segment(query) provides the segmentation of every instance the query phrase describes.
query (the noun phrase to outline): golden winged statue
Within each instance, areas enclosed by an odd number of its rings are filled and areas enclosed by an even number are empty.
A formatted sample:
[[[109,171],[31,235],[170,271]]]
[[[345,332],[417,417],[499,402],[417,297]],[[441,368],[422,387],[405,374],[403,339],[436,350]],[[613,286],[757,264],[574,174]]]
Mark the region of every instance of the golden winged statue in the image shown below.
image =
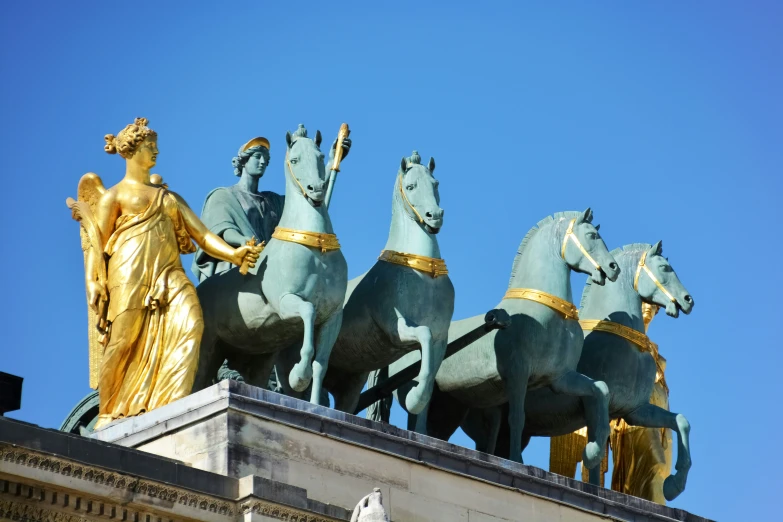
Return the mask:
[[[116,135],[106,135],[104,150],[111,154],[119,153],[126,161],[125,177],[117,184],[107,190],[96,173],[87,173],[79,182],[76,201],[70,198],[66,202],[76,220],[80,222],[88,305],[90,386],[98,390],[100,401],[97,429],[119,418],[141,414],[179,399],[190,393],[197,366],[203,323],[201,309],[194,287],[183,270],[180,255],[195,251],[194,241],[213,257],[236,264],[245,272],[257,261],[260,248],[255,246],[232,247],[210,232],[180,196],[169,190],[158,175],[149,174],[158,156],[157,133],[148,127],[146,118],[138,118]]]

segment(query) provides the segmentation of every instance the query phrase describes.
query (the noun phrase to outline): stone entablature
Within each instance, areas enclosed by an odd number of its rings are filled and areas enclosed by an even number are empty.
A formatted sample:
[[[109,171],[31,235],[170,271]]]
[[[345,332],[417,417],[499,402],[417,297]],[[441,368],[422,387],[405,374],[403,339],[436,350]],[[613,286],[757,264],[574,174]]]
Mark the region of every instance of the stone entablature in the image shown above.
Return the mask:
[[[634,522],[709,522],[702,517],[526,466],[384,424],[368,420],[233,381],[225,381],[137,418],[130,418],[95,433],[94,438],[168,457],[220,475],[243,477],[249,474],[303,488],[311,498],[334,505],[350,505],[361,492],[377,487],[383,492],[384,506],[394,522],[478,521],[489,522],[566,520],[584,522],[612,520]]]
[[[252,476],[237,479],[190,468],[174,461],[137,451],[0,418],[0,518],[34,522],[87,522],[113,520],[129,522],[176,522],[183,521],[228,522],[241,521],[336,522],[349,521],[351,512],[347,509],[311,500],[303,489]],[[124,472],[127,467],[138,470],[142,466],[146,471],[142,475]],[[78,453],[78,457],[68,455]]]

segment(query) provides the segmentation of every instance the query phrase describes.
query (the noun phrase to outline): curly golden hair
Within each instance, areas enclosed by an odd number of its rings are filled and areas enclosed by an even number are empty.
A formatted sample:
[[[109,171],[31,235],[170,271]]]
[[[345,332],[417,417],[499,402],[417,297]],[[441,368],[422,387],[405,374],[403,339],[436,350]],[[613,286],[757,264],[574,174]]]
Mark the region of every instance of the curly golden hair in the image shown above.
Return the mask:
[[[107,153],[112,154],[119,153],[123,158],[128,159],[132,157],[141,143],[149,137],[157,138],[157,133],[147,126],[148,118],[135,118],[134,123],[128,125],[116,136],[109,134],[105,136],[106,145],[104,149]]]

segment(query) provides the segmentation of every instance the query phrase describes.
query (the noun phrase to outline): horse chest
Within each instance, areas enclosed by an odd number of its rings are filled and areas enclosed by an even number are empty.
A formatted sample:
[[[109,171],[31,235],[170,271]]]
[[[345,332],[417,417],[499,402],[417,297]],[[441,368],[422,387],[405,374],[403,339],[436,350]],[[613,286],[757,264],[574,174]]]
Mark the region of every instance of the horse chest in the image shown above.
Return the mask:
[[[347,284],[347,265],[340,250],[322,253],[316,249],[294,243],[272,240],[264,251],[265,257],[261,261],[265,266],[262,286],[266,296],[270,299],[290,293],[295,294],[315,304],[318,309],[333,309],[342,305]]]
[[[610,389],[610,409],[613,415],[629,412],[648,401],[656,375],[655,361],[649,353],[642,352],[633,344],[616,336],[600,332],[593,332],[586,336],[582,356],[576,370],[593,379],[604,381]]]
[[[433,339],[446,339],[454,307],[454,291],[452,283],[447,276],[434,278],[427,274],[408,268],[381,262],[373,268],[365,279],[367,283],[366,291],[362,293],[364,304],[371,308],[375,325],[379,325],[387,332],[389,342],[402,348],[405,344],[399,338],[397,325],[400,318],[409,326],[425,326],[430,329]]]

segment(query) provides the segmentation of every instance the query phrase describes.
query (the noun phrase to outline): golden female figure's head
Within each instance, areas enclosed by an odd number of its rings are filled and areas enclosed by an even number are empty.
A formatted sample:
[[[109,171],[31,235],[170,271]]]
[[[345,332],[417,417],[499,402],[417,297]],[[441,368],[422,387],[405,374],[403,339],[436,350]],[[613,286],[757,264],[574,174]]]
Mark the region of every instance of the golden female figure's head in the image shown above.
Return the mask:
[[[106,144],[104,148],[107,153],[112,154],[118,153],[129,162],[137,163],[140,167],[148,169],[155,165],[158,152],[157,145],[157,133],[147,126],[148,120],[145,118],[136,118],[133,124],[129,124],[116,136],[109,134],[104,137]]]

